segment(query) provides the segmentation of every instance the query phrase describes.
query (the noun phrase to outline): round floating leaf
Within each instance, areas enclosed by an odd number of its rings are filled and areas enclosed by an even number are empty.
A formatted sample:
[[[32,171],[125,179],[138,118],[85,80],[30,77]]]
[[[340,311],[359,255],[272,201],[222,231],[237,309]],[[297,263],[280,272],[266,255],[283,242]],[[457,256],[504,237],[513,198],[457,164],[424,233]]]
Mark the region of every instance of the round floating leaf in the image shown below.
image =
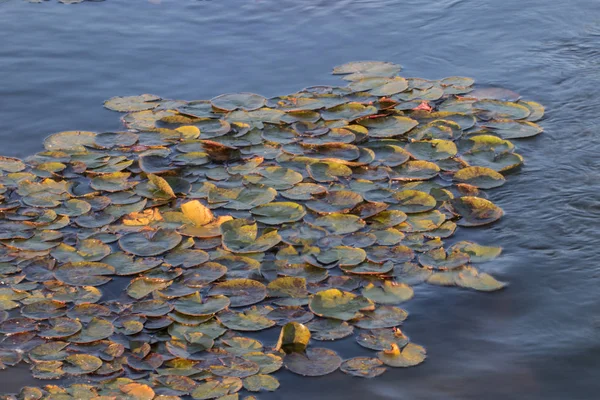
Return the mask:
[[[230,279],[230,280],[218,283],[213,286],[208,294],[211,296],[223,295],[229,298],[232,307],[240,307],[255,304],[263,300],[267,294],[267,289],[265,285],[257,281],[249,279]]]
[[[304,376],[322,376],[332,373],[340,367],[342,360],[334,351],[323,348],[310,348],[304,353],[292,353],[285,356],[284,361],[285,367],[292,372]]]
[[[63,371],[69,374],[74,375],[82,375],[91,373],[97,370],[101,367],[103,363],[101,359],[95,356],[86,354],[75,354],[69,356],[65,359],[66,363],[63,367]]]
[[[26,305],[21,308],[21,314],[25,317],[37,320],[43,320],[51,318],[59,317],[63,316],[66,312],[66,305],[61,302],[53,300],[43,300],[32,303]]]
[[[418,213],[428,211],[434,208],[437,203],[434,197],[427,193],[416,190],[402,190],[404,191],[395,192],[393,196],[397,203],[393,207],[406,213]]]
[[[93,189],[101,191],[114,192],[118,192],[126,190],[132,188],[137,183],[127,180],[131,175],[130,173],[120,172],[112,172],[114,173],[105,174],[94,177],[91,181],[90,185]]]
[[[365,260],[367,256],[365,250],[359,248],[355,248],[347,246],[337,246],[329,250],[320,252],[316,257],[319,262],[324,265],[329,264],[333,266],[350,266],[359,264]]]
[[[273,202],[253,208],[251,212],[256,220],[265,224],[272,225],[278,225],[284,223],[294,222],[303,218],[306,213],[306,211],[302,205],[292,202]]]
[[[195,292],[194,294],[178,298],[173,304],[175,310],[180,313],[193,316],[205,316],[214,314],[224,309],[229,306],[230,300],[224,296],[216,296],[210,297],[203,302],[199,292]]]
[[[366,286],[361,292],[364,297],[379,304],[385,304],[392,305],[401,303],[410,299],[414,296],[414,292],[411,287],[403,283],[397,283],[390,281],[385,281],[382,286],[378,287],[371,283]]]
[[[114,97],[108,100],[104,103],[104,107],[114,111],[123,112],[128,112],[148,110],[156,108],[159,104],[160,97],[150,94],[143,94],[138,96]]]
[[[220,227],[222,238],[224,248],[235,253],[249,253],[262,252],[266,251],[279,243],[281,239],[276,230],[258,236],[258,227],[256,223],[252,224],[242,219],[234,219],[229,221],[224,222]]]
[[[307,167],[308,173],[310,174],[311,178],[318,182],[331,182],[336,181],[340,178],[346,178],[352,176],[352,170],[344,164],[332,162],[316,162],[318,163],[309,164]]]
[[[105,263],[82,261],[80,262],[74,262],[65,264],[56,269],[54,274],[57,279],[72,286],[99,286],[111,281],[110,275],[115,274],[115,268]]]
[[[139,140],[139,135],[135,133],[131,132],[105,132],[96,135],[95,139],[95,143],[97,147],[103,148],[126,147],[132,146]]]
[[[501,247],[484,246],[472,242],[466,241],[462,241],[454,244],[449,248],[449,251],[459,251],[466,254],[470,257],[470,261],[475,263],[480,262],[484,262],[489,261],[499,256],[502,251]]]
[[[311,299],[309,305],[311,311],[317,315],[323,317],[327,317],[347,321],[360,316],[359,311],[373,309],[374,305],[371,301],[361,296],[357,296],[349,292],[340,291],[339,289],[329,289],[316,293]]]
[[[414,141],[408,144],[405,148],[413,157],[419,160],[434,161],[444,160],[453,157],[457,154],[457,148],[453,141],[438,139],[428,140]]]
[[[398,167],[394,168],[393,172],[392,179],[406,181],[427,180],[433,178],[441,171],[437,164],[428,161],[420,160],[416,160],[414,161],[409,161]]]
[[[468,77],[452,76],[453,77],[448,77],[441,80],[440,83],[445,86],[450,86],[467,87],[473,85],[474,81],[473,79]]]
[[[96,134],[94,132],[80,131],[66,131],[53,134],[46,138],[44,142],[44,147],[50,151],[60,151],[85,152],[87,147],[94,147],[95,143],[94,143]]]
[[[198,400],[206,400],[220,398],[238,392],[243,386],[241,378],[231,377],[226,377],[224,378],[209,378],[201,382],[191,394],[192,398]]]
[[[390,261],[382,263],[379,263],[367,261],[354,266],[346,266],[342,267],[343,271],[350,274],[365,275],[379,275],[387,273],[393,269],[394,263]]]
[[[336,191],[331,191],[321,200],[316,200],[305,202],[306,207],[313,211],[323,214],[340,213],[347,212],[363,201],[363,199],[361,195],[352,191],[346,190],[340,190]]]
[[[493,151],[477,151],[463,154],[461,158],[469,164],[475,166],[487,167],[496,171],[501,172],[507,171],[522,165],[524,159],[519,154],[513,153],[504,153],[498,154]]]
[[[486,291],[484,292],[494,291],[502,289],[506,286],[506,283],[497,280],[487,273],[480,273],[474,269],[470,268],[459,272],[457,276],[454,278],[454,282],[460,287],[472,289],[479,291]]]
[[[364,357],[356,357],[351,359],[346,360],[342,363],[340,368],[342,372],[350,375],[355,376],[366,378],[373,378],[378,376],[384,373],[387,369],[383,366],[383,362],[378,359],[374,358]]]
[[[271,320],[262,314],[260,309],[252,308],[243,312],[224,311],[218,314],[218,318],[221,323],[228,328],[239,331],[258,331],[270,328],[275,325],[275,321]]]
[[[226,377],[233,377],[244,378],[258,373],[260,367],[255,363],[238,356],[230,356],[226,357],[219,358],[219,364],[211,366],[210,370],[214,375]]]
[[[227,267],[219,263],[213,262],[209,262],[188,270],[184,273],[185,285],[192,287],[203,287],[220,278],[227,273]]]
[[[497,120],[489,121],[484,124],[485,127],[492,129],[494,133],[504,139],[526,138],[531,137],[543,132],[543,129],[538,125],[532,122],[526,121],[515,121],[508,119],[499,119]]]
[[[69,341],[73,343],[89,343],[108,338],[112,335],[114,331],[114,327],[112,323],[104,319],[94,317],[86,326],[84,326],[82,330],[74,336],[70,337]]]
[[[277,304],[286,305],[303,305],[307,303],[307,299],[308,293],[306,283],[306,279],[301,277],[279,277],[267,284],[268,296],[271,297],[278,297]]]
[[[352,102],[344,104],[325,110],[321,111],[321,118],[327,121],[332,120],[343,120],[352,121],[362,117],[377,114],[377,109],[372,106],[366,106],[360,103],[355,102]]]
[[[526,119],[530,114],[530,109],[518,103],[486,99],[473,102],[473,107],[479,110],[483,110],[493,118],[520,119]]]
[[[275,391],[280,386],[279,382],[276,378],[269,375],[261,374],[256,375],[247,377],[243,379],[243,385],[245,389],[251,392],[268,391]]]
[[[369,130],[369,136],[375,138],[386,138],[404,135],[406,133],[418,125],[417,121],[408,117],[389,116],[385,117],[381,117],[362,120],[358,122]]]
[[[393,342],[391,349],[380,352],[378,354],[379,359],[385,364],[392,367],[410,367],[415,366],[423,362],[426,357],[426,350],[421,346],[410,343],[405,346],[402,350]]]
[[[225,111],[232,111],[237,109],[241,109],[245,111],[249,111],[256,110],[262,107],[266,104],[266,99],[259,95],[251,93],[232,93],[218,96],[210,100],[212,105],[212,106]]]
[[[361,333],[355,338],[358,344],[369,349],[380,351],[390,349],[392,344],[394,344],[401,348],[407,345],[409,342],[408,338],[404,335],[400,329],[396,328],[384,328],[382,329],[376,329]]]
[[[140,278],[133,279],[127,287],[126,291],[129,296],[135,299],[140,299],[157,290],[161,290],[166,288],[171,285],[172,282],[168,281],[160,281],[149,279],[142,277],[138,277]]]
[[[10,157],[0,156],[0,171],[3,171],[11,173],[18,172],[23,170],[27,167],[22,161],[16,158]]]
[[[160,255],[174,248],[181,242],[182,238],[177,232],[160,229],[152,232],[145,232],[133,233],[122,236],[119,240],[119,245],[124,251],[134,255],[145,257]]]
[[[430,250],[424,253],[419,256],[419,263],[423,266],[428,268],[443,269],[451,269],[459,267],[468,263],[470,258],[467,254],[456,250],[448,253],[441,247],[439,248]]]
[[[81,330],[82,326],[81,322],[75,319],[65,317],[50,319],[51,327],[42,331],[37,334],[44,339],[56,339],[65,338],[71,336],[75,334]]]
[[[483,167],[468,167],[460,170],[455,173],[453,179],[459,182],[464,183],[484,189],[489,189],[501,186],[505,183],[505,179],[503,175],[489,168]]]
[[[454,211],[455,212],[462,217],[457,223],[460,226],[479,226],[488,224],[496,221],[502,217],[503,213],[502,209],[498,207],[488,200],[477,197],[467,196],[454,199],[450,202]]]
[[[366,329],[392,328],[399,325],[407,318],[408,314],[406,311],[397,307],[389,306],[381,306],[372,311],[365,311],[362,316],[352,323],[359,328]]]

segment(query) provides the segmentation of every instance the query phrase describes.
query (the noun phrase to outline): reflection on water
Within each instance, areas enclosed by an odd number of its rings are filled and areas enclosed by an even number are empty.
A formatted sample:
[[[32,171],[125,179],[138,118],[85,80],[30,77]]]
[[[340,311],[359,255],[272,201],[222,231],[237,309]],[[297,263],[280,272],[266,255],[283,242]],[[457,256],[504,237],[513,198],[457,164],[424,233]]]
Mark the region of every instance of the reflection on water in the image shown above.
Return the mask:
[[[476,236],[479,243],[504,246],[504,256],[483,267],[511,285],[505,291],[488,295],[449,288],[440,291],[418,286],[414,300],[405,305],[411,314],[404,330],[428,349],[429,359],[419,368],[390,371],[373,381],[351,378],[340,373],[308,381],[284,372],[277,373],[283,385],[275,394],[261,394],[261,399],[323,398],[326,391],[328,400],[367,397],[373,399],[590,399],[597,398],[600,348],[600,269],[597,262],[600,243],[598,194],[600,190],[599,157],[600,98],[595,91],[600,82],[600,2],[589,0],[532,1],[456,0],[431,1],[369,0],[317,1],[263,0],[135,2],[120,0],[66,6],[52,2],[37,5],[16,0],[0,3],[0,106],[0,154],[22,156],[40,150],[43,137],[55,131],[74,129],[105,131],[119,128],[113,115],[99,107],[107,97],[148,92],[171,98],[202,99],[226,92],[250,91],[269,96],[292,92],[310,84],[339,82],[328,74],[332,66],[356,59],[381,59],[405,65],[404,75],[440,78],[450,75],[472,76],[480,83],[510,88],[547,106],[544,135],[516,143],[527,164],[502,187],[490,192],[490,199],[505,209],[506,217],[490,228],[461,231],[456,240]],[[357,355],[364,351],[349,339],[332,345],[344,356]],[[16,391],[25,381],[0,373],[4,391]]]

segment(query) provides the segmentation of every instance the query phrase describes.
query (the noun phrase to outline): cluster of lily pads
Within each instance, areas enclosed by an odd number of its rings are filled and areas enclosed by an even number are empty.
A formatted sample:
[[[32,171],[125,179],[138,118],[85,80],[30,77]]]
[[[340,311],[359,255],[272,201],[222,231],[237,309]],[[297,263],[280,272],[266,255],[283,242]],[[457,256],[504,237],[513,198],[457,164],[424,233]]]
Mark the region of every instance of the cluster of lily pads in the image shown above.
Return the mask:
[[[238,391],[276,390],[280,383],[272,374],[283,366],[297,375],[316,376],[340,371],[362,377],[377,377],[389,367],[410,367],[425,361],[426,349],[410,341],[399,328],[409,314],[398,305],[414,297],[412,286],[424,283],[486,291],[500,290],[505,285],[473,265],[496,258],[502,250],[462,240],[448,246],[444,242],[460,227],[482,226],[497,221],[503,213],[482,191],[505,184],[504,173],[520,166],[523,160],[509,139],[530,137],[543,131],[535,122],[543,117],[543,107],[503,88],[475,89],[471,78],[451,77],[437,81],[397,76],[400,66],[383,62],[354,62],[334,68],[349,84],[343,87],[315,86],[290,95],[268,99],[252,93],[225,94],[208,101],[171,101],[152,95],[111,98],[104,107],[123,113],[124,131],[99,133],[80,131],[59,132],[45,139],[45,150],[24,160],[0,156],[0,369],[27,362],[35,379],[67,379],[62,386],[27,387],[10,399],[163,399],[238,399]],[[319,343],[353,336],[359,345],[374,351],[372,356],[344,359]],[[248,333],[280,328],[279,342],[263,344]]]

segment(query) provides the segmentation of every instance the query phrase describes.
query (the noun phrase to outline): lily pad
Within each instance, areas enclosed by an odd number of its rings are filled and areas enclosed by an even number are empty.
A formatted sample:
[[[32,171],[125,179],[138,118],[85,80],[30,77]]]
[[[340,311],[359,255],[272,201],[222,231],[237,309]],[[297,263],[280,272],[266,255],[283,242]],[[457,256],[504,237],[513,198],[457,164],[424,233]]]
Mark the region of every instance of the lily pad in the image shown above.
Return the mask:
[[[387,369],[383,366],[383,362],[376,358],[362,357],[357,357],[343,361],[340,367],[341,371],[349,375],[367,378],[374,378],[384,373]]]
[[[502,217],[503,213],[502,209],[501,209],[488,200],[477,197],[465,196],[452,200],[451,203],[452,207],[455,212],[462,217],[457,223],[460,226],[480,226],[495,222]]]
[[[380,352],[378,354],[379,359],[385,364],[392,367],[410,367],[415,366],[423,362],[426,357],[426,350],[421,346],[410,343],[401,349],[393,342],[391,349]]]
[[[267,289],[265,285],[257,281],[249,279],[230,279],[230,280],[218,283],[213,286],[208,294],[211,296],[216,296],[220,295],[227,296],[229,299],[232,307],[240,307],[255,304],[263,300],[267,294]]]
[[[287,355],[284,359],[284,364],[287,369],[296,374],[304,376],[322,376],[332,373],[340,367],[342,360],[334,351],[323,348],[308,348],[305,353],[292,353]]]
[[[162,254],[174,248],[181,242],[182,238],[177,232],[159,229],[158,231],[148,232],[133,233],[125,235],[119,239],[119,245],[124,251],[134,255],[146,257],[155,256]]]
[[[234,93],[230,94],[226,94],[215,97],[211,101],[212,106],[219,109],[227,111],[232,111],[237,109],[241,109],[245,111],[249,111],[256,110],[262,107],[266,104],[266,99],[259,95],[251,93]]]
[[[310,310],[318,316],[332,318],[347,321],[360,316],[360,311],[373,309],[374,305],[371,301],[361,296],[355,295],[349,292],[340,291],[339,289],[329,289],[316,293],[311,299],[309,304]]]

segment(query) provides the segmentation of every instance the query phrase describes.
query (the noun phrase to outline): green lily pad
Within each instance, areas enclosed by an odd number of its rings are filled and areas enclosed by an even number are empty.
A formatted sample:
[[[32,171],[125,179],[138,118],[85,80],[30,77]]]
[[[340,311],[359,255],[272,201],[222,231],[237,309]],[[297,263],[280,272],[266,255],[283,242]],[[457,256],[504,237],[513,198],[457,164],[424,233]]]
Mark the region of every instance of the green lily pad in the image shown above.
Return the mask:
[[[223,378],[208,378],[200,383],[191,394],[192,398],[198,400],[206,400],[218,398],[238,392],[243,386],[241,378],[231,377],[225,377]]]
[[[433,249],[419,255],[419,262],[423,267],[438,269],[453,269],[467,264],[470,260],[468,254],[458,251],[451,251],[447,253],[442,247]]]
[[[402,117],[391,116],[387,117],[382,117],[362,120],[358,122],[369,130],[369,136],[375,138],[389,138],[403,135],[418,125],[417,121],[408,117]]]
[[[366,106],[360,103],[355,102],[352,102],[344,104],[325,110],[321,111],[321,118],[327,121],[332,120],[346,120],[351,121],[367,116],[377,114],[377,109],[372,106]]]
[[[409,161],[393,169],[392,180],[411,181],[427,180],[436,176],[440,171],[439,166],[435,163],[423,160],[416,160],[412,161]]]
[[[506,285],[506,283],[497,280],[487,273],[480,273],[473,269],[467,269],[459,272],[457,277],[455,278],[455,282],[458,286],[475,290],[489,292],[503,289]]]
[[[143,94],[138,96],[114,97],[108,100],[104,103],[104,107],[114,111],[123,112],[128,112],[148,110],[156,108],[159,104],[160,97],[149,94]]]
[[[379,359],[385,364],[392,367],[410,367],[415,366],[423,362],[426,357],[426,350],[421,346],[409,342],[405,347],[401,349],[395,344],[391,344],[391,349],[380,352],[378,354]]]
[[[360,316],[360,311],[368,310],[374,308],[374,304],[369,300],[361,296],[355,295],[349,292],[340,291],[339,289],[329,289],[317,293],[312,297],[309,304],[310,310],[318,316],[332,318],[347,321]]]
[[[86,146],[93,147],[95,146],[95,139],[96,133],[84,131],[66,131],[53,134],[46,138],[44,142],[44,147],[50,151],[59,151],[86,152]]]
[[[392,306],[380,306],[371,311],[365,311],[362,316],[357,319],[352,323],[359,328],[366,329],[392,328],[399,325],[407,318],[408,314],[406,311],[400,308]]]
[[[502,247],[485,246],[477,244],[472,242],[466,241],[462,241],[454,244],[449,248],[449,251],[459,251],[466,254],[470,257],[470,261],[475,263],[480,262],[485,262],[494,259],[500,255],[502,251]]]
[[[100,286],[110,281],[111,279],[110,275],[115,274],[115,268],[105,263],[82,261],[80,262],[74,262],[65,264],[56,269],[55,274],[56,279],[73,286]]]
[[[275,325],[275,321],[269,319],[260,311],[263,311],[254,307],[243,312],[225,311],[219,313],[218,318],[221,323],[228,328],[239,331],[258,331],[270,328]]]
[[[233,93],[231,94],[224,94],[211,99],[212,106],[219,109],[227,111],[232,111],[237,109],[241,109],[245,111],[249,111],[256,110],[262,107],[266,104],[266,99],[259,95],[251,93]]]
[[[453,179],[459,182],[471,185],[484,189],[489,189],[501,186],[505,183],[505,179],[503,175],[490,168],[482,167],[468,167],[459,170],[454,175]]]
[[[414,292],[411,287],[404,283],[397,283],[390,281],[385,281],[382,286],[378,287],[371,283],[364,287],[361,293],[365,297],[370,300],[379,304],[395,305],[408,300],[414,296]]]
[[[284,223],[294,222],[303,218],[306,212],[302,205],[292,202],[272,202],[270,203],[253,208],[251,212],[256,220],[265,224],[272,225],[278,225]]]
[[[243,379],[243,385],[245,389],[251,392],[268,391],[276,391],[279,387],[279,382],[276,378],[269,375],[261,374],[250,376]]]
[[[224,222],[220,227],[224,248],[235,253],[250,253],[263,252],[278,244],[282,240],[276,230],[258,236],[258,227],[256,223],[252,224],[242,219],[234,219]]]
[[[279,277],[267,284],[268,297],[277,297],[276,303],[282,305],[303,305],[307,303],[308,299],[308,293],[306,283],[306,279],[302,277]]]
[[[401,348],[405,346],[409,343],[409,339],[404,335],[400,329],[396,328],[383,328],[379,329],[374,329],[359,334],[356,338],[356,342],[360,345],[369,349],[381,351],[390,349],[392,344],[394,344]]]
[[[80,321],[73,319],[65,317],[56,318],[49,320],[51,326],[44,330],[39,332],[38,335],[43,338],[51,340],[65,338],[74,335],[82,329],[82,325]]]
[[[194,294],[178,298],[173,304],[175,310],[180,313],[193,316],[205,316],[214,314],[224,309],[229,306],[230,300],[225,296],[212,296],[203,301],[198,291],[194,293]]]
[[[68,356],[65,360],[67,362],[63,366],[63,371],[69,374],[74,375],[83,375],[87,374],[92,373],[97,370],[101,367],[103,363],[101,359],[95,356],[86,354],[76,354]]]
[[[462,217],[457,223],[460,226],[480,226],[495,222],[502,217],[503,213],[502,209],[501,209],[488,200],[477,197],[465,196],[452,200],[451,203],[452,207],[455,212]]]
[[[341,371],[349,375],[367,378],[374,378],[384,373],[387,369],[383,366],[383,362],[376,358],[362,357],[357,357],[343,361],[340,367]]]
[[[125,235],[119,239],[119,245],[124,251],[137,256],[148,257],[162,254],[174,248],[181,242],[182,238],[177,232],[160,229],[152,232],[147,232],[133,233]]]
[[[265,285],[257,281],[249,279],[231,279],[227,281],[217,283],[210,289],[209,294],[211,296],[223,295],[229,298],[232,307],[240,307],[255,304],[263,300],[267,294],[267,289]]]
[[[484,124],[484,126],[493,130],[493,132],[503,139],[509,139],[528,138],[539,134],[544,131],[540,126],[532,122],[526,121],[516,121],[508,119],[496,119],[498,120],[489,121]]]
[[[287,369],[296,374],[304,376],[322,376],[332,373],[340,367],[342,360],[334,351],[323,348],[308,348],[305,353],[299,353],[295,352],[287,355],[284,359],[284,364]]]
[[[69,341],[73,343],[79,343],[81,344],[90,343],[110,337],[114,331],[114,327],[112,323],[104,319],[94,317],[83,327],[81,331],[74,336],[69,337]]]

